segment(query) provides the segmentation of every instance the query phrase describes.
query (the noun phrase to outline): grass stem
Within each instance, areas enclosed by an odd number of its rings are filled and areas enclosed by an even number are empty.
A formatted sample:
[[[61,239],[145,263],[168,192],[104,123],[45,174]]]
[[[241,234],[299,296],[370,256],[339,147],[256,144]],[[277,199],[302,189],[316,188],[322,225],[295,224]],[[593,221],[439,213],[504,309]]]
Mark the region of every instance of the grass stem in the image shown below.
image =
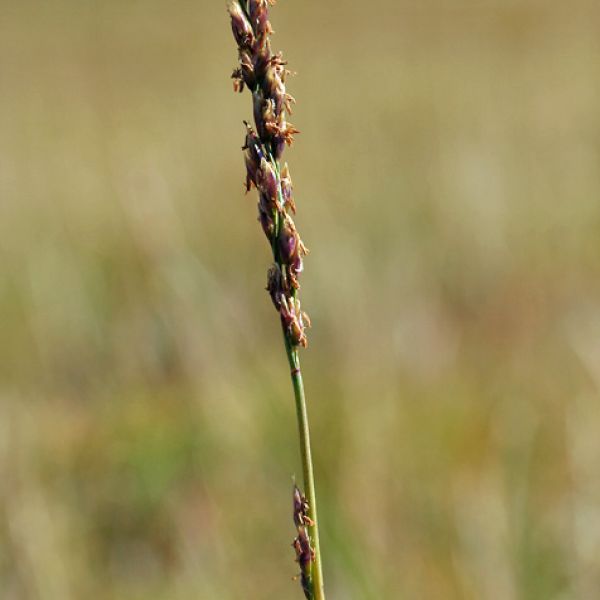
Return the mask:
[[[291,371],[291,377],[294,390],[303,474],[303,480],[304,490],[309,507],[309,516],[314,524],[308,528],[314,549],[314,560],[312,567],[313,600],[325,600],[319,538],[316,497],[308,415],[298,349],[293,347],[284,331],[285,346]]]

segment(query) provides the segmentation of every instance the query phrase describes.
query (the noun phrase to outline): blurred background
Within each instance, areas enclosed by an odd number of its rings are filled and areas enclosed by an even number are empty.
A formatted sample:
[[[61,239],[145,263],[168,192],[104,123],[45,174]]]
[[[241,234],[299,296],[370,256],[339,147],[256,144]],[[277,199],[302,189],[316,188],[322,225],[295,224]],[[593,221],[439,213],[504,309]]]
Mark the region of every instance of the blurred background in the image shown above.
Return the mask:
[[[328,598],[332,600],[593,599],[600,595],[600,7],[597,2],[545,0],[386,0],[326,2],[282,0],[272,13],[275,49],[282,49],[297,74],[288,84],[298,103],[291,121],[303,132],[287,155],[296,188],[299,229],[311,251],[303,278],[302,303],[313,319],[309,350],[302,353],[313,433]],[[237,60],[224,2],[165,0],[2,0],[0,10],[0,593],[2,600],[301,599],[293,558],[292,475],[301,474],[293,399],[278,320],[264,289],[270,251],[256,221],[256,199],[243,194],[242,120],[251,117],[251,99],[233,94],[229,76]]]

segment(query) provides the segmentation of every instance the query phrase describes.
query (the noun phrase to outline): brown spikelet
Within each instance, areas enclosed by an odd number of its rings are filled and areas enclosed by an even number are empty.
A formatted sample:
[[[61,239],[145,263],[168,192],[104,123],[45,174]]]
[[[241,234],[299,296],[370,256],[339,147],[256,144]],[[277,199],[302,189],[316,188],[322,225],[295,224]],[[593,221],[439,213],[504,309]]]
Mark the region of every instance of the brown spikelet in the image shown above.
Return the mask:
[[[297,535],[294,539],[292,545],[296,554],[296,561],[300,567],[300,578],[305,597],[309,600],[312,598],[312,564],[315,559],[315,553],[307,530],[307,526],[311,526],[315,523],[309,518],[308,514],[310,507],[305,496],[296,485],[294,485],[293,494],[293,518],[297,531]]]
[[[254,128],[246,123],[246,139],[243,147],[246,170],[245,188],[248,193],[254,186],[258,192],[258,219],[264,232],[272,247],[276,270],[270,269],[268,290],[281,319],[287,338],[294,347],[307,347],[306,330],[310,322],[305,313],[300,310],[300,303],[296,296],[300,287],[299,276],[303,269],[303,260],[307,252],[291,216],[297,213],[288,163],[281,166],[280,160],[285,147],[291,145],[299,130],[286,119],[296,101],[286,90],[285,81],[290,72],[281,53],[272,53],[270,37],[273,32],[269,18],[269,7],[275,4],[275,0],[233,0],[229,6],[232,31],[238,47],[239,66],[232,73],[234,91],[242,92],[247,88],[252,94]]]

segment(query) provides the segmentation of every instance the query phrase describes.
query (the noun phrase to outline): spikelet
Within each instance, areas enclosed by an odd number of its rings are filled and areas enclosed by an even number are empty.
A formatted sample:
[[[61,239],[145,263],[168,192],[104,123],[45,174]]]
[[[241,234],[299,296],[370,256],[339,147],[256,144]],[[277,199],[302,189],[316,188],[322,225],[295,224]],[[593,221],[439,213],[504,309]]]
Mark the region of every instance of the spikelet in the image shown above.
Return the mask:
[[[296,554],[296,561],[300,567],[300,574],[299,576],[306,599],[311,600],[313,587],[311,569],[315,559],[315,555],[307,528],[307,526],[314,525],[313,521],[309,518],[308,514],[310,507],[305,497],[297,486],[294,484],[293,495],[293,515],[294,523],[297,529],[297,535],[293,540],[292,545]]]

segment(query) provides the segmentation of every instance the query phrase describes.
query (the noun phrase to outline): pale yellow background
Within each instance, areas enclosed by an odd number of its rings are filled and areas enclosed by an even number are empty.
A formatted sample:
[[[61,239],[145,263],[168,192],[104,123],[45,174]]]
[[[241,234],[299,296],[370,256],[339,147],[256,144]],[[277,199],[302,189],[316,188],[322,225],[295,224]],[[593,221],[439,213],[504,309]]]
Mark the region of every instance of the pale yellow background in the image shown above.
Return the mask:
[[[298,73],[288,84],[298,103],[292,121],[302,132],[288,157],[297,192],[298,225],[310,252],[301,297],[315,324],[303,359],[314,437],[326,579],[330,600],[593,600],[600,595],[600,14],[598,2],[520,1],[282,0],[273,12],[274,40]],[[229,76],[237,60],[223,2],[148,0],[0,1],[0,597],[4,600],[292,600],[301,598],[292,551],[291,477],[300,471],[292,396],[277,318],[264,289],[269,249],[256,221],[255,197],[243,195],[242,120],[251,116],[251,97],[233,95]]]

